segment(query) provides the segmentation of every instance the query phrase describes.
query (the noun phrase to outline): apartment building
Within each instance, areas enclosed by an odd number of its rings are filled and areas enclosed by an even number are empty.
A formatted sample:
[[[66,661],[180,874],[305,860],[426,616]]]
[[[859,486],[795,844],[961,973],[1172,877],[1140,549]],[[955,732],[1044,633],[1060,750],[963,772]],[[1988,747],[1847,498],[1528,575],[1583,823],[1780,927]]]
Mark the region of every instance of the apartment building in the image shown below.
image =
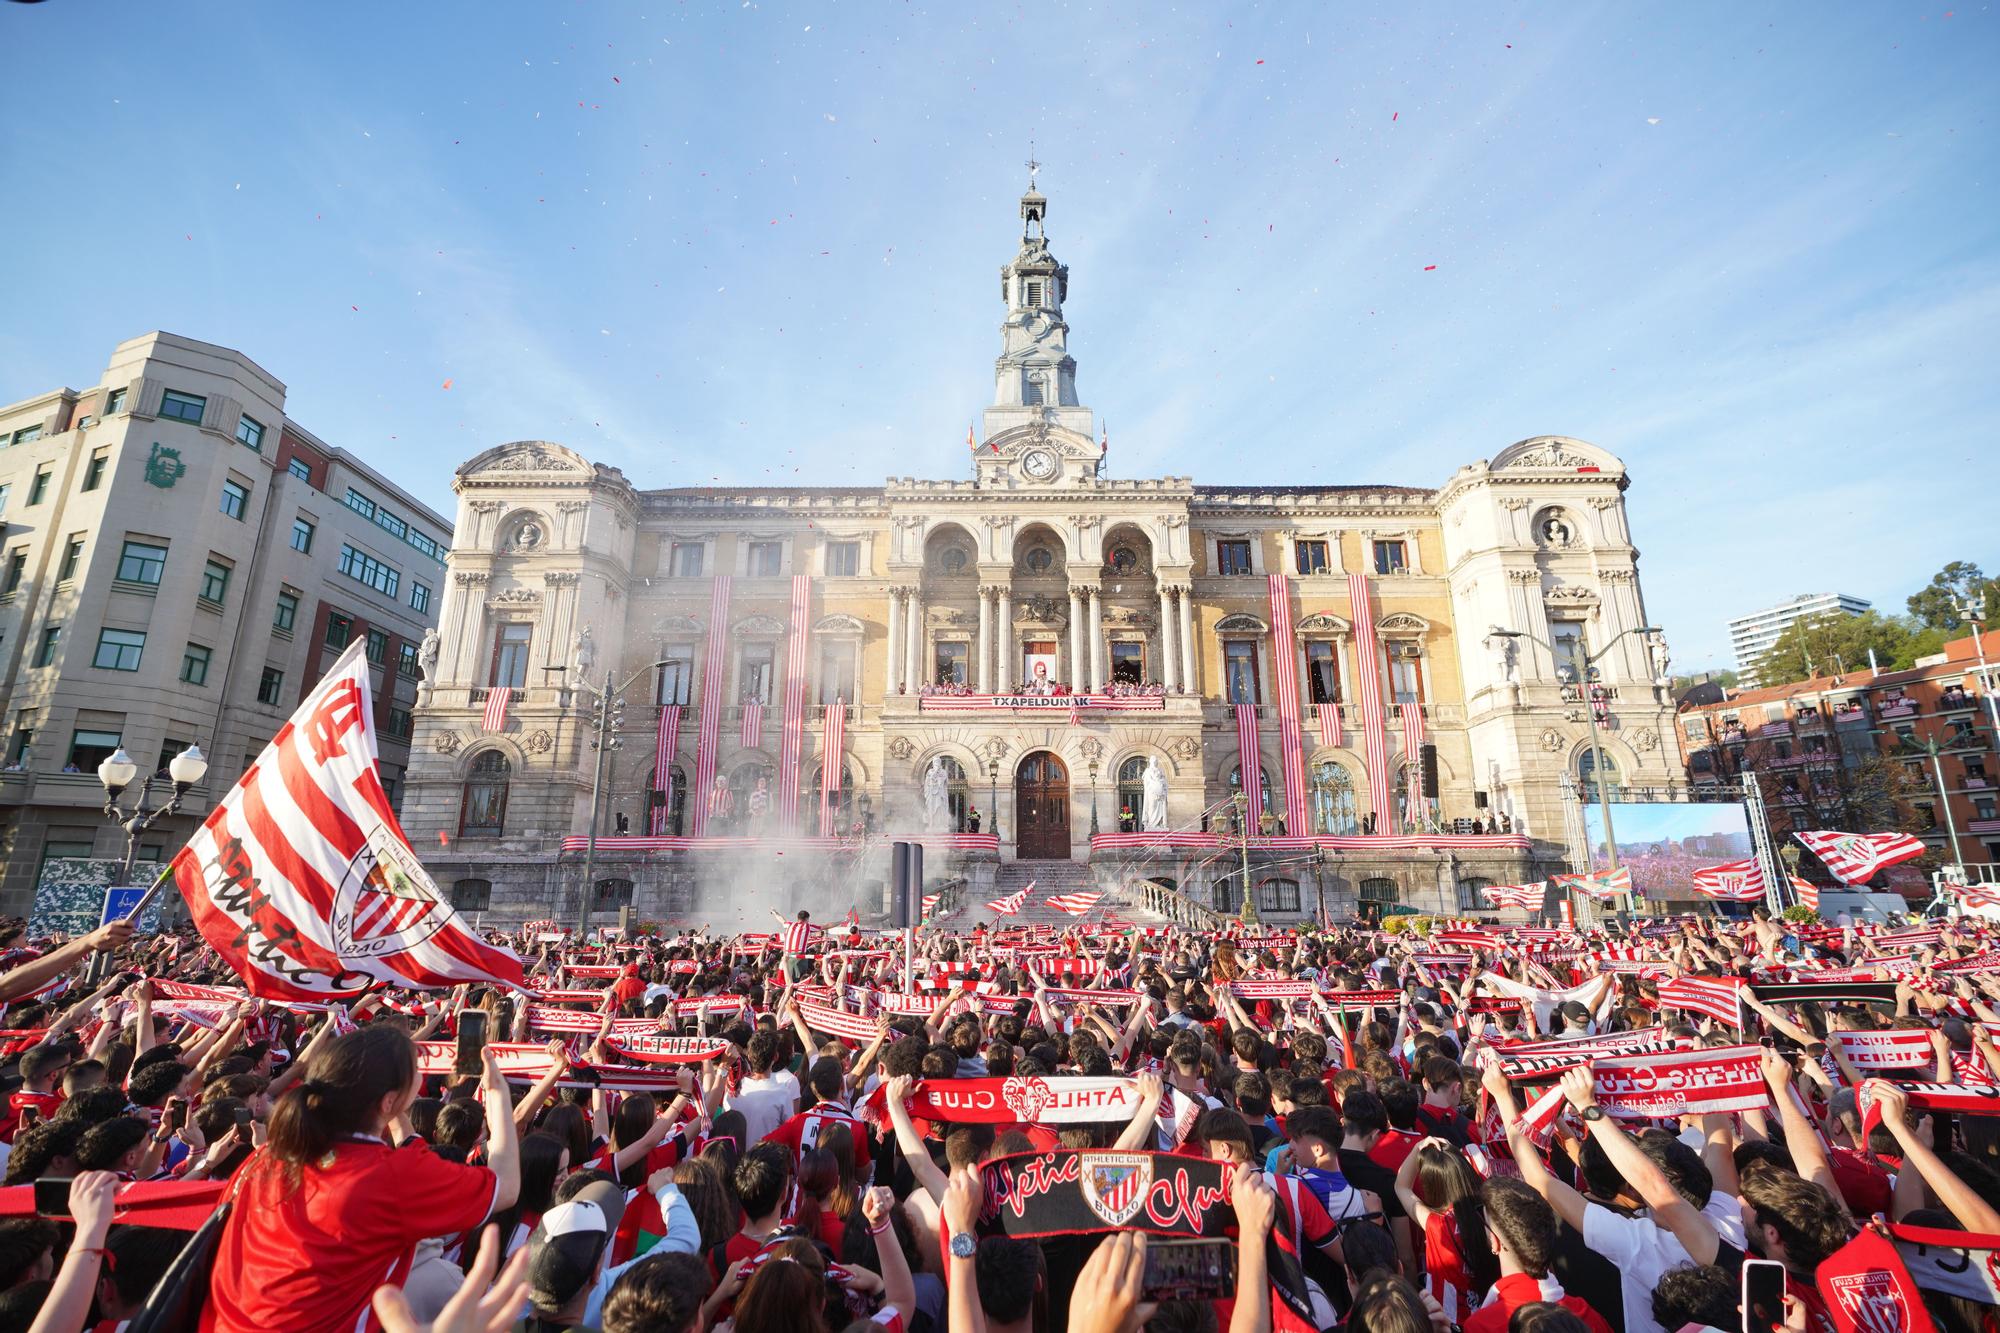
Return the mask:
[[[1871,609],[1872,603],[1865,599],[1842,593],[1811,593],[1799,595],[1786,602],[1727,621],[1740,680],[1746,687],[1757,684],[1756,668],[1761,659],[1791,624],[1834,616],[1857,616]],[[1860,664],[1846,664],[1852,669]]]
[[[49,857],[123,856],[124,833],[105,816],[96,764],[120,746],[148,772],[193,742],[210,758],[208,777],[175,815],[144,835],[142,860],[169,858],[349,642],[367,643],[384,780],[393,801],[401,797],[424,631],[434,625],[451,530],[447,521],[351,454],[285,417],[285,385],[240,352],[162,332],[121,343],[94,387],[52,391],[0,408],[0,747],[0,911],[24,913]]]

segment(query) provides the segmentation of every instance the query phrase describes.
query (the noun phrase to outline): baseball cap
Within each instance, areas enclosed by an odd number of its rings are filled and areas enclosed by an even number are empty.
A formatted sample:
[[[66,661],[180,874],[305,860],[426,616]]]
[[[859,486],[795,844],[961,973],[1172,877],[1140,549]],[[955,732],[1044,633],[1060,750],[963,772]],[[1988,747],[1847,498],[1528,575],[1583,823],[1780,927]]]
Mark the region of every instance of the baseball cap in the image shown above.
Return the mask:
[[[547,1210],[529,1237],[528,1275],[533,1303],[542,1310],[559,1310],[596,1279],[602,1258],[619,1224],[624,1208],[624,1191],[616,1183],[595,1180],[569,1199]]]

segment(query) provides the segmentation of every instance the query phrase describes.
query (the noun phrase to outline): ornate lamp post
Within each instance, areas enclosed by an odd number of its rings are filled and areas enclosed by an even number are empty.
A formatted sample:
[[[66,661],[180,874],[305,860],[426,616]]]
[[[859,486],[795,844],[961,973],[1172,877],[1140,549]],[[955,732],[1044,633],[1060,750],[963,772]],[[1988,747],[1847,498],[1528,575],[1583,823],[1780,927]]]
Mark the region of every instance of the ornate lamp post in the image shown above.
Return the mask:
[[[997,793],[997,777],[1000,765],[997,757],[989,756],[988,764],[989,784],[989,817],[991,821],[991,831],[998,840],[1001,832],[998,816]]]
[[[1096,758],[1089,760],[1088,767],[1091,789],[1090,833],[1093,838],[1099,833],[1099,816],[1097,794],[1097,782],[1100,764]]]
[[[623,692],[643,675],[660,670],[667,663],[659,661],[634,671],[624,682],[614,684],[613,674],[608,669],[603,687],[592,686],[587,680],[580,682],[579,689],[590,698],[594,735],[589,743],[594,753],[593,775],[578,919],[578,940],[587,938],[592,906],[596,845],[601,814],[605,760],[608,751],[622,748],[622,739],[610,733],[622,725],[624,706]]]
[[[1252,891],[1250,859],[1248,854],[1249,830],[1247,815],[1249,796],[1246,791],[1239,791],[1232,798],[1237,807],[1237,815],[1241,838],[1240,842],[1242,862],[1243,898],[1240,910],[1240,919],[1246,927],[1259,924]]]
[[[119,824],[126,835],[127,845],[119,882],[122,886],[130,882],[139,848],[139,837],[163,817],[177,813],[185,794],[205,777],[209,764],[196,745],[191,745],[171,759],[166,769],[173,789],[165,804],[149,810],[147,803],[156,774],[148,774],[142,782],[135,804],[128,810],[118,805],[121,797],[138,775],[138,766],[121,746],[97,766],[97,775],[106,792],[103,813],[107,819]],[[108,963],[108,954],[95,955],[90,969],[94,979]]]

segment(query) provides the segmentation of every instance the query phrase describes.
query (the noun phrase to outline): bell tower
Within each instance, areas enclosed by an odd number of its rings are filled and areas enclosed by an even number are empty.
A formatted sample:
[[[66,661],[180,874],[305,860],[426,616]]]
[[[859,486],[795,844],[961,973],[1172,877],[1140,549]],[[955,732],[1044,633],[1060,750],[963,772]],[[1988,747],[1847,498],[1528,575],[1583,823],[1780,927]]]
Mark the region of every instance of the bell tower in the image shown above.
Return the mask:
[[[992,404],[984,414],[985,435],[990,439],[1004,431],[1039,422],[1076,431],[1087,438],[1091,433],[1091,413],[1079,404],[1075,382],[1075,362],[1066,349],[1068,328],[1063,315],[1069,270],[1050,253],[1045,227],[1048,199],[1036,189],[1035,176],[1042,165],[1030,158],[1028,188],[1018,201],[1023,228],[1018,254],[1001,269],[1001,294],[1008,311],[1002,325],[1003,349],[995,365],[996,386]]]

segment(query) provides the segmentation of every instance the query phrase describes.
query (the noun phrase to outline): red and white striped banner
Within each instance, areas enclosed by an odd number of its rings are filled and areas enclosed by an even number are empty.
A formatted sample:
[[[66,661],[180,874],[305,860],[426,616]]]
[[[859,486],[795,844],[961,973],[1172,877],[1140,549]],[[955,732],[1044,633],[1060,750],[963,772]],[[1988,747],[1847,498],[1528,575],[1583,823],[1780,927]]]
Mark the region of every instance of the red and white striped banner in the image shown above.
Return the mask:
[[[604,1020],[601,1013],[557,1008],[549,1005],[531,1004],[526,1011],[530,1030],[555,1033],[596,1033]],[[611,1030],[613,1035],[624,1037],[639,1036],[659,1031],[659,1021],[651,1018],[614,1019]]]
[[[1007,710],[1014,711],[1060,711],[1074,714],[1080,711],[1156,711],[1165,709],[1164,694],[1106,695],[1083,693],[1078,694],[1026,695],[948,694],[920,695],[917,701],[920,712],[939,712]]]
[[[1481,894],[1496,906],[1532,910],[1539,907],[1545,895],[1545,886],[1541,883],[1511,885],[1485,885],[1480,890]]]
[[[1739,977],[1721,978],[1683,976],[1661,983],[1658,989],[1658,1000],[1662,1007],[1704,1013],[1730,1026],[1741,1026],[1740,992],[1745,982]]]
[[[1692,886],[1698,894],[1718,901],[1753,902],[1763,898],[1766,892],[1765,876],[1757,858],[1753,857],[1696,869],[1691,876]]]
[[[1061,1004],[1097,1004],[1124,1006],[1136,1003],[1146,998],[1140,991],[1131,990],[1046,987],[1040,993],[1041,997]]]
[[[941,900],[942,894],[923,894],[921,901],[921,916],[928,918]]]
[[[255,996],[293,1000],[355,993],[373,983],[430,988],[476,981],[521,986],[522,961],[510,950],[487,944],[471,931],[434,884],[401,830],[379,776],[369,663],[359,639],[347,650],[209,815],[171,864],[171,873],[201,934]]]
[[[810,576],[793,576],[780,750],[778,805],[779,827],[789,833],[800,828],[799,796],[801,788],[807,678],[807,637],[810,602]]]
[[[1092,909],[1105,895],[1101,892],[1083,892],[1070,894],[1053,896],[1045,900],[1046,905],[1071,916],[1082,916]]]
[[[832,836],[835,832],[835,794],[841,790],[845,773],[844,748],[845,702],[837,696],[834,704],[825,707],[823,711],[821,786],[819,825],[821,836]]]
[[[1320,703],[1315,708],[1320,742],[1323,747],[1336,748],[1341,746],[1343,739],[1342,723],[1338,704],[1332,702]]]
[[[1359,692],[1370,803],[1378,829],[1393,826],[1393,786],[1390,773],[1378,645],[1371,604],[1369,579],[1364,572],[1356,571],[1347,574],[1349,591],[1357,685]]]
[[[655,835],[661,834],[668,826],[671,813],[671,768],[677,745],[677,738],[683,708],[677,702],[661,706],[657,724],[653,783],[659,802],[651,808],[648,828]]]
[[[486,732],[498,732],[504,729],[507,711],[512,692],[511,687],[495,686],[488,690],[482,721],[482,730]]]
[[[1140,1104],[1136,1079],[1117,1077],[1032,1077],[923,1080],[914,1085],[905,1105],[912,1117],[956,1123],[1063,1125],[1102,1121],[1124,1123]],[[886,1084],[871,1095],[863,1117],[875,1123],[886,1123]]]
[[[1281,769],[1284,780],[1285,819],[1287,831],[1305,832],[1310,828],[1308,791],[1304,761],[1297,657],[1299,649],[1293,630],[1294,623],[1287,579],[1281,574],[1267,575],[1271,616],[1271,659],[1276,679]]]
[[[1624,1118],[1663,1118],[1682,1115],[1738,1112],[1768,1107],[1769,1092],[1760,1067],[1761,1047],[1748,1044],[1670,1053],[1652,1053],[1594,1061],[1592,1067],[1595,1099],[1609,1115]]]
[[[1829,1039],[1838,1044],[1847,1061],[1860,1073],[1869,1074],[1920,1069],[1935,1070],[1937,1061],[1932,1028],[1914,1029],[1850,1030],[1832,1033]]]
[[[877,1034],[878,1023],[876,1019],[838,1009],[831,1006],[800,999],[797,1003],[798,1010],[808,1027],[831,1036],[853,1041],[871,1042]]]
[[[1393,850],[1441,851],[1445,850],[1530,851],[1529,838],[1520,834],[1473,835],[1411,834],[1322,836],[1289,834],[1269,837],[1252,836],[1251,846],[1276,850],[1309,850],[1315,846],[1327,850],[1370,852]],[[1162,831],[1158,832],[1100,833],[1090,838],[1092,850],[1213,850],[1220,846],[1236,847],[1242,839],[1195,831]],[[607,840],[600,838],[597,843],[602,848]]]
[[[1558,884],[1589,897],[1601,900],[1632,891],[1632,876],[1628,867],[1577,874],[1558,874],[1551,877]]]
[[[709,801],[717,771],[731,583],[731,575],[717,575],[713,581],[698,718],[694,791],[688,804],[689,832],[696,837],[705,833],[709,816]]]
[[[609,1065],[591,1065],[572,1062],[570,1069],[555,1085],[560,1088],[590,1088],[618,1092],[646,1092],[671,1098],[678,1090],[675,1072],[667,1070],[636,1069]],[[547,1074],[553,1065],[552,1058],[544,1045],[528,1043],[491,1043],[486,1049],[492,1052],[503,1078],[512,1083],[534,1083]],[[451,1077],[455,1066],[456,1043],[447,1041],[417,1042],[419,1073]]]
[[[1908,834],[1894,832],[1860,833],[1821,830],[1798,832],[1795,836],[1812,851],[1845,883],[1863,884],[1881,869],[1923,855],[1927,847],[1918,839]]]
[[[728,1052],[731,1043],[714,1038],[672,1036],[655,1032],[650,1034],[607,1039],[605,1045],[619,1056],[646,1064],[669,1064],[702,1063],[719,1058]]]
[[[1009,916],[1018,914],[1025,903],[1028,895],[1033,886],[1032,882],[1016,892],[1001,899],[990,901],[986,904],[987,908],[996,914]]]
[[[760,748],[763,742],[764,712],[765,706],[761,700],[747,700],[742,706],[741,723],[739,734],[739,744],[746,748]]]
[[[1240,999],[1311,999],[1315,993],[1315,984],[1309,979],[1247,979],[1229,983],[1226,987],[1232,995]]]
[[[1259,828],[1264,809],[1262,804],[1263,788],[1257,707],[1252,704],[1240,703],[1234,706],[1238,734],[1241,789],[1247,796],[1244,833],[1255,833]]]
[[[1791,886],[1795,894],[1797,903],[1817,912],[1819,904],[1819,888],[1801,877],[1794,875],[1789,877]]]

